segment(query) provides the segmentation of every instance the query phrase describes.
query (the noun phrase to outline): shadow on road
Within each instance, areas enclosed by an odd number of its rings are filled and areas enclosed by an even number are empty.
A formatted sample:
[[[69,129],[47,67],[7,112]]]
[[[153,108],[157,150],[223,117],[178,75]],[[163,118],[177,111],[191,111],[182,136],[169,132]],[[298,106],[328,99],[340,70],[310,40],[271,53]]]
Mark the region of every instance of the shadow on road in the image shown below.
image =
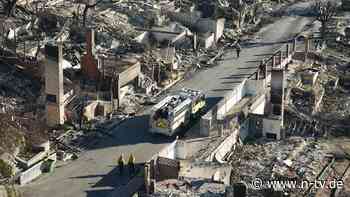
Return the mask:
[[[264,53],[260,54],[253,55],[256,56],[260,57],[264,56],[268,56],[269,57],[273,55],[273,53]]]
[[[127,167],[126,165],[123,172],[121,175],[118,166],[115,166],[115,168],[107,174],[103,175],[97,174],[99,175],[91,175],[85,176],[71,177],[71,179],[86,179],[98,177],[101,177],[101,180],[100,180],[95,184],[91,186],[89,190],[86,191],[87,195],[87,197],[108,197],[111,193],[113,191],[117,188],[123,187],[124,186],[128,184],[130,180],[138,174],[143,168],[143,164],[139,164],[135,166],[137,170],[135,173],[131,173]],[[121,197],[125,194],[120,194]]]
[[[212,91],[216,92],[220,92],[225,91],[223,92],[228,91],[232,91],[232,88],[221,88],[217,89],[213,89]]]
[[[111,147],[114,147],[130,145],[135,145],[143,143],[158,144],[165,144],[173,142],[177,136],[170,137],[162,135],[156,135],[148,132],[149,126],[149,115],[141,115],[139,116],[132,117],[126,120],[111,131],[109,136],[104,137],[95,144],[87,147],[88,150],[103,149]],[[206,100],[207,105],[203,112],[205,113],[220,101],[222,97],[207,97]]]
[[[284,41],[268,42],[248,42],[244,44],[243,45],[243,49],[246,48],[253,48],[257,47],[270,46],[274,45],[283,44],[290,42],[290,40],[282,40]]]
[[[224,82],[220,82],[223,84],[238,84],[242,82],[240,81],[228,81]]]
[[[246,61],[246,63],[260,63],[262,61],[260,60],[249,60],[251,61]]]
[[[237,74],[235,75],[231,75],[227,77],[223,77],[219,79],[243,79],[251,75],[252,74]]]
[[[108,197],[108,194],[109,196],[112,191],[113,193],[113,189],[101,189],[97,190],[92,190],[86,191],[87,197]]]
[[[240,67],[236,69],[243,70],[248,70],[253,69],[257,69],[257,66],[254,66],[250,67]]]
[[[89,150],[120,146],[129,145],[134,145],[142,143],[160,144],[172,142],[175,139],[164,136],[158,135],[155,136],[148,132],[149,124],[149,115],[141,115],[139,116],[131,117],[110,131],[111,137],[104,137],[106,138],[101,140],[96,144],[88,147]]]
[[[204,111],[205,113],[215,105],[220,102],[220,100],[224,97],[209,97],[207,98],[206,99],[206,103],[207,103],[205,111]]]

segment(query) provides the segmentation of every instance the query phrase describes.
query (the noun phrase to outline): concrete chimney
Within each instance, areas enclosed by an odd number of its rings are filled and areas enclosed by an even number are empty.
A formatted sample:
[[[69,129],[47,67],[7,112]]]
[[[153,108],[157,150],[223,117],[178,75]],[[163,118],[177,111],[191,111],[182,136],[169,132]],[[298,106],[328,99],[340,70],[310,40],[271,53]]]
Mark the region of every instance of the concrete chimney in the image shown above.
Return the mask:
[[[46,58],[44,63],[45,65],[45,82],[46,104],[46,120],[48,126],[52,126],[59,125],[64,123],[64,97],[63,74],[63,68],[62,64],[63,60],[63,47],[60,43],[56,45],[50,44],[45,45],[45,50]]]
[[[272,110],[272,114],[277,115],[281,115],[283,118],[283,112],[284,106],[283,108],[284,102],[284,84],[285,76],[284,78],[285,72],[284,74],[284,69],[272,69],[271,74],[271,98]]]

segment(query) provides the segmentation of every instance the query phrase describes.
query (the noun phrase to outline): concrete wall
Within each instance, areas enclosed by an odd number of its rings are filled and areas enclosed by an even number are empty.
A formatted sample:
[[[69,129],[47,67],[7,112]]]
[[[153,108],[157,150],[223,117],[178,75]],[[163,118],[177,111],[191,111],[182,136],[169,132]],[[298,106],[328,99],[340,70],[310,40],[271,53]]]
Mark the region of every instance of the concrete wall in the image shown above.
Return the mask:
[[[215,44],[215,34],[213,33],[209,33],[211,34],[206,34],[205,36],[201,38],[201,42],[204,48],[207,49],[211,47]]]
[[[201,117],[200,124],[200,134],[203,136],[210,136],[212,131],[217,128],[216,124],[218,119],[222,119],[229,110],[242,99],[245,94],[246,94],[245,85],[246,80],[244,80],[240,85],[236,86],[236,87],[233,91],[226,94],[223,99],[203,116]]]
[[[203,136],[209,136],[210,134],[210,132],[212,128],[212,110],[210,110],[210,111],[206,113],[208,114],[203,115],[200,120],[200,135]]]
[[[191,144],[189,144],[185,141],[183,140],[176,140],[170,144],[162,150],[159,152],[158,156],[161,157],[172,159],[186,159],[188,155],[188,149],[191,149]]]
[[[258,80],[250,79],[246,81],[245,85],[244,89],[245,87],[245,92],[248,96],[249,95],[253,96],[258,94],[264,90],[264,87],[266,87],[266,80],[264,79]]]
[[[20,173],[19,180],[19,184],[22,185],[23,185],[35,179],[40,176],[43,172],[44,162],[45,161],[49,159],[56,161],[57,160],[56,153],[49,155],[46,160],[42,160],[42,161],[34,165],[28,169],[23,172]]]
[[[45,158],[48,154],[49,153],[45,151],[41,151],[43,152],[40,152],[34,156],[29,160],[27,162],[27,167],[31,166],[41,160]]]
[[[22,159],[17,157],[16,160],[19,164],[21,167],[25,168],[25,169],[30,167],[34,165],[36,163],[42,160],[46,157],[48,156],[48,151],[42,151],[40,152],[35,155],[30,159],[26,161]]]
[[[176,159],[176,154],[175,156],[176,151],[175,151],[177,140],[176,140],[170,144],[158,153],[158,156],[161,157],[167,158],[170,159]]]
[[[225,18],[219,18],[221,19],[217,19],[216,23],[216,27],[215,36],[216,42],[221,38],[224,32],[225,24],[225,20],[226,22]]]
[[[224,163],[223,160],[226,154],[231,151],[234,145],[235,144],[237,143],[239,132],[240,131],[236,130],[224,140],[210,155],[206,160],[207,161],[213,161],[215,157],[215,160],[221,163]]]
[[[176,143],[175,150],[175,158],[178,159],[186,159],[187,157],[187,145],[186,141],[180,140],[179,139]]]
[[[19,178],[19,184],[22,185],[23,185],[33,180],[42,174],[42,167],[43,161],[38,163],[37,164],[25,171],[21,173],[20,177]]]
[[[263,95],[262,95],[252,104],[250,108],[251,108],[251,113],[256,114],[258,114],[263,115],[265,110],[266,102],[266,97],[264,93]]]
[[[269,74],[266,80],[252,80],[246,79],[240,84],[232,91],[226,94],[222,100],[206,114],[201,118],[200,123],[200,134],[203,136],[209,136],[211,130],[215,129],[215,120],[218,119],[223,118],[227,112],[245,96],[248,95],[255,95],[260,92],[260,93],[264,91],[265,83],[269,83],[270,78],[271,78]],[[263,114],[265,109],[266,100],[264,95],[259,98],[251,105],[250,110],[252,110],[258,114]]]
[[[121,73],[119,74],[120,86],[124,86],[125,85],[131,81],[137,78],[141,73],[141,63],[140,65],[139,61]]]
[[[284,69],[273,69],[271,72],[271,98],[270,96],[271,104],[271,109],[272,109],[271,113],[274,115],[278,115],[282,116],[282,121],[283,119],[284,105],[284,88],[285,82],[284,84],[285,79],[284,75]]]
[[[223,116],[236,104],[243,98],[246,94],[245,84],[247,80],[244,80],[242,83],[237,86],[236,86],[234,90],[226,94],[222,100],[218,103],[218,108],[217,112],[218,116]]]
[[[201,33],[207,33],[207,32],[211,33],[215,33],[217,28],[216,27],[216,21],[208,18],[202,18],[198,20],[195,25],[198,32]]]
[[[279,103],[281,99],[282,94],[281,90],[282,91],[284,87],[284,71],[280,70],[272,70],[271,76],[272,74],[271,81],[271,94],[275,94],[277,97]],[[272,96],[271,99],[273,99]]]
[[[276,135],[276,139],[279,140],[280,140],[282,136],[281,135],[281,125],[282,121],[281,121],[280,117],[276,118],[264,118],[263,121],[263,136],[266,137],[266,134],[271,133]]]
[[[156,161],[156,171],[155,169],[156,178],[155,176],[156,181],[160,181],[170,179],[176,179],[179,177],[180,163],[180,162],[174,159],[165,158],[161,157],[158,157]]]
[[[214,20],[207,18],[200,18],[195,25],[196,29],[201,33],[214,33],[214,39],[216,43],[223,34],[225,22],[225,18],[221,18],[216,20]]]
[[[246,120],[245,122],[241,124],[241,126],[239,130],[239,136],[242,141],[244,141],[247,136],[249,136],[250,133],[249,128],[249,120]]]
[[[150,32],[144,32],[135,38],[134,39],[139,43],[145,44],[149,43],[149,38]]]

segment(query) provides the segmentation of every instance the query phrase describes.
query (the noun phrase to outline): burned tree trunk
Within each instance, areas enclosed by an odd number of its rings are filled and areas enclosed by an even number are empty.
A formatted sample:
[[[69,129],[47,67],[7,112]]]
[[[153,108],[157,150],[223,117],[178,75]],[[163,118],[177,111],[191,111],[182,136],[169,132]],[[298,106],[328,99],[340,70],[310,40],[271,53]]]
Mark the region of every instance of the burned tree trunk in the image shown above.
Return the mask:
[[[315,2],[313,6],[313,10],[315,14],[316,18],[320,23],[321,21],[321,37],[324,42],[326,38],[325,34],[326,34],[327,25],[330,20],[333,16],[335,16],[337,10],[337,6],[333,1],[327,0],[319,0]]]
[[[246,16],[250,14],[248,13],[251,13],[251,15],[255,15],[256,13],[255,11],[257,3],[256,1],[248,2],[241,0],[230,0],[230,4],[229,8],[231,13],[233,16],[233,25],[237,27],[237,29],[240,29],[244,23],[246,19]]]
[[[85,4],[85,7],[83,13],[83,27],[87,26],[86,25],[86,20],[89,9],[91,9],[98,5],[98,4],[102,2],[102,0],[100,0],[96,2],[95,3],[90,5],[91,4]]]
[[[321,21],[321,37],[323,41],[325,40],[326,36],[325,35],[326,33],[327,23],[323,21],[322,23]]]

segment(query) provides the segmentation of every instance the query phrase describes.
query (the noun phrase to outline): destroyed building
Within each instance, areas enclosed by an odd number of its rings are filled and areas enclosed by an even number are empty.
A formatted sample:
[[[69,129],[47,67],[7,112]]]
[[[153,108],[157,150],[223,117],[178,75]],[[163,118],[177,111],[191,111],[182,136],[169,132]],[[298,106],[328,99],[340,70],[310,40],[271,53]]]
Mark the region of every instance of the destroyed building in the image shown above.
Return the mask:
[[[47,125],[54,128],[50,132],[50,142],[37,136],[16,158],[21,171],[19,181],[21,185],[30,182],[44,172],[51,172],[55,165],[56,157],[63,162],[78,157],[79,153],[89,149],[98,152],[98,139],[107,141],[105,137],[113,137],[113,143],[104,143],[103,146],[122,146],[112,150],[112,156],[105,156],[109,148],[103,148],[104,153],[95,155],[114,164],[113,157],[121,151],[133,152],[128,148],[136,144],[146,151],[137,155],[137,162],[144,163],[143,159],[150,155],[148,147],[154,148],[156,156],[146,163],[144,172],[137,173],[125,186],[144,187],[151,196],[236,196],[237,184],[250,181],[255,177],[266,179],[281,177],[287,179],[315,179],[328,170],[335,159],[327,153],[325,143],[317,141],[317,137],[324,136],[329,132],[348,131],[349,107],[348,99],[349,79],[346,69],[335,71],[313,63],[312,68],[298,70],[294,76],[288,68],[304,66],[300,61],[308,64],[307,58],[319,56],[307,50],[301,53],[302,58],[296,58],[296,38],[291,39],[268,60],[264,59],[252,68],[241,68],[248,70],[249,76],[237,77],[239,85],[231,85],[227,94],[221,94],[220,101],[204,110],[207,100],[211,102],[213,98],[206,99],[201,91],[186,90],[167,97],[152,108],[140,105],[154,104],[156,99],[163,97],[162,93],[174,84],[188,78],[199,69],[214,66],[227,51],[226,47],[234,46],[241,30],[225,28],[226,19],[232,22],[232,15],[219,12],[218,6],[231,7],[230,2],[238,3],[242,1],[123,1],[57,1],[39,2],[43,7],[35,9],[35,14],[24,13],[33,17],[24,24],[19,20],[4,21],[11,24],[4,31],[6,47],[0,47],[0,58],[18,69],[27,71],[46,87],[30,95],[27,79],[22,84],[12,78],[13,70],[0,77],[0,96],[5,95],[13,89],[23,97],[31,97],[30,106],[18,111],[40,115],[32,109],[45,110]],[[187,133],[175,139],[155,136],[144,132],[150,128],[141,126],[130,144],[124,144],[125,129],[120,137],[115,127],[123,121],[142,120],[150,112],[149,126],[184,129],[186,121],[194,120]],[[1,99],[1,114],[12,110],[17,104],[30,101],[14,97]],[[253,8],[252,1],[247,1],[250,6],[244,22],[254,23],[253,15],[257,8]],[[253,40],[260,44],[256,35],[247,35],[244,39],[244,47],[250,48]],[[119,176],[115,172],[102,177],[113,180]],[[281,191],[264,191],[268,197]],[[310,47],[307,37],[297,41],[306,41],[305,48]],[[243,26],[243,35],[252,33]],[[139,126],[147,120],[140,123],[131,122],[132,126]],[[31,9],[34,5],[26,5],[24,10]],[[0,136],[13,140],[13,136],[5,135]],[[278,9],[285,6],[278,1]],[[29,4],[21,0],[18,5]],[[332,73],[330,77],[325,77],[327,72]],[[259,192],[250,190],[249,195]],[[263,2],[261,8],[266,11]],[[293,41],[293,50],[289,47]],[[271,43],[261,43],[267,46]],[[292,55],[294,60],[290,63]]]
[[[74,110],[74,105],[69,105],[70,101],[74,103],[73,99],[77,99],[82,101],[84,110],[87,121],[100,114],[104,116],[112,112],[118,108],[121,102],[122,96],[121,88],[132,81],[137,80],[132,84],[138,87],[138,78],[140,74],[140,63],[135,59],[124,57],[117,57],[114,55],[97,55],[95,45],[94,30],[89,30],[86,35],[87,41],[86,53],[82,56],[81,67],[81,71],[68,68],[69,76],[64,76],[63,61],[63,53],[62,46],[57,50],[50,49],[53,47],[46,46],[47,60],[53,59],[45,63],[46,71],[46,80],[47,98],[49,102],[58,105],[56,109],[51,111],[48,106],[48,120],[55,120],[50,125],[61,124],[70,118],[65,116],[68,114],[75,114],[80,117],[80,113]],[[71,106],[66,114],[64,111],[66,106]],[[54,70],[49,70],[51,64]],[[54,78],[55,74],[58,78]],[[69,80],[71,85],[68,85]],[[67,83],[62,82],[67,81]]]

